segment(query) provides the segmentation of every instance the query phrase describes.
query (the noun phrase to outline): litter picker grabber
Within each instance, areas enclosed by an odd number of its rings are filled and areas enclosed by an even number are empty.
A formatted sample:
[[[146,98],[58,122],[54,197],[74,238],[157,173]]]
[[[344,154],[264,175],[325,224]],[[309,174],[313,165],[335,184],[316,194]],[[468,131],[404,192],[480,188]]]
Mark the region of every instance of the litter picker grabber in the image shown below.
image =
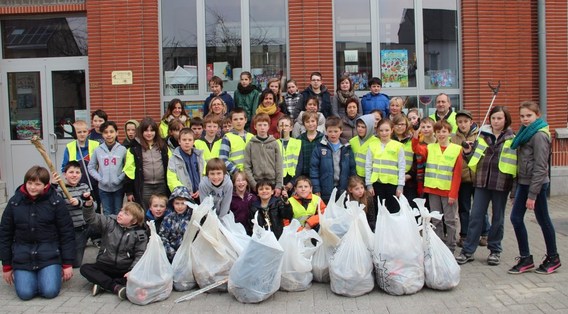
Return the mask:
[[[492,82],[488,82],[488,85],[491,89],[493,93],[493,96],[490,104],[488,108],[482,124],[479,126],[481,127],[485,124],[489,114],[493,106],[495,100],[500,88],[501,84],[500,80],[499,80],[497,85],[495,86],[490,83]],[[478,132],[475,141],[477,141],[481,132]]]
[[[31,143],[35,146],[38,151],[43,158],[51,172],[52,173],[56,172],[56,170],[45,148],[41,142],[41,140],[37,135],[33,135],[31,139]],[[58,183],[67,199],[71,200],[72,198],[66,187],[65,182],[62,180]]]

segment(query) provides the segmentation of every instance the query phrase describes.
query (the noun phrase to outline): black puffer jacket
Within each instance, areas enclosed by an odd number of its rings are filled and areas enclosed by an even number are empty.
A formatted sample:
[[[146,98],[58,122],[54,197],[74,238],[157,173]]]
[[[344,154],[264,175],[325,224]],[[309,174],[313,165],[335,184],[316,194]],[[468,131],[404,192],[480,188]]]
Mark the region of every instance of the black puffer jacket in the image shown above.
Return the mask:
[[[266,229],[270,228],[270,229],[275,235],[278,240],[281,235],[284,227],[284,219],[290,220],[293,218],[293,214],[291,206],[289,203],[284,203],[280,198],[272,197],[269,202],[267,208],[262,208],[259,200],[254,202],[250,208],[250,216],[253,220],[258,211],[258,217],[257,219],[258,225]],[[267,217],[269,221],[269,225],[267,221]]]
[[[53,187],[49,187],[46,193],[34,200],[29,197],[23,185],[16,190],[15,194],[9,201],[3,213],[0,228],[0,257],[3,265],[11,265],[13,269],[22,270],[38,270],[53,264],[72,265],[75,258],[75,235],[72,220],[66,207],[65,201],[59,196]]]

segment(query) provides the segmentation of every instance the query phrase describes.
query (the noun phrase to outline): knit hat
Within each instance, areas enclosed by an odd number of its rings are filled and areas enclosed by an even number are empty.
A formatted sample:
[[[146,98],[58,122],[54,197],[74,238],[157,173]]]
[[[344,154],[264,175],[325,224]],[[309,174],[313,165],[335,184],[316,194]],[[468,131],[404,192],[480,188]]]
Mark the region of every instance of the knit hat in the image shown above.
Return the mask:
[[[129,120],[125,122],[125,127],[124,127],[126,131],[126,125],[129,124],[134,124],[137,129],[139,126],[139,122],[137,120],[133,119]]]

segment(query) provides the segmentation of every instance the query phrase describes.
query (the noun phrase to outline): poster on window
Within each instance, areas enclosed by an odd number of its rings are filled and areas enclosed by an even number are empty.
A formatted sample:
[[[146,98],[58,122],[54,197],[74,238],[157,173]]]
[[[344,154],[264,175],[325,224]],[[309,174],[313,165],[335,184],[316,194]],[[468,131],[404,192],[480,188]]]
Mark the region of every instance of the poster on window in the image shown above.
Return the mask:
[[[383,87],[408,87],[408,50],[381,50],[381,76]]]

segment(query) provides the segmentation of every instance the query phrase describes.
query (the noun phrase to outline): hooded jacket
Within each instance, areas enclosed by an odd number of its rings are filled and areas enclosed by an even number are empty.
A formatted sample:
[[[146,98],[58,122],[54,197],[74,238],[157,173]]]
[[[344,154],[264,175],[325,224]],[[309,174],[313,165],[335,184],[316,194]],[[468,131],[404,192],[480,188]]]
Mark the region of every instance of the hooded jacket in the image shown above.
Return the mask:
[[[137,120],[133,119],[126,121],[124,126],[125,136],[126,136],[123,142],[122,143],[123,146],[127,149],[129,149],[131,145],[133,140],[130,140],[126,135],[127,133],[127,126],[128,124],[132,124],[137,128],[139,127],[139,123]]]
[[[97,147],[94,152],[88,165],[88,172],[95,180],[99,182],[99,189],[106,192],[114,192],[123,188],[123,183],[125,176],[122,170],[123,170],[126,153],[126,148],[116,141],[111,150],[109,150],[108,146],[104,143]]]
[[[256,184],[259,179],[266,179],[275,184],[275,188],[282,189],[283,183],[283,166],[282,155],[280,150],[280,146],[277,141],[273,136],[269,135],[267,139],[262,141],[256,136],[252,138],[247,144],[245,148],[244,159],[244,170],[249,180],[250,186],[253,191],[256,190]]]
[[[301,110],[305,112],[306,104],[310,97],[317,97],[319,100],[319,110],[324,116],[326,118],[332,115],[331,96],[326,86],[321,84],[319,95],[315,93],[311,85],[309,85],[302,93],[302,100],[303,102]]]
[[[301,111],[298,116],[295,123],[294,124],[291,136],[295,138],[297,138],[302,134],[306,132],[306,129],[302,120],[303,116],[304,115],[306,111]],[[325,127],[326,119],[322,113],[318,111],[318,120],[317,131],[323,133],[321,134],[325,134]]]
[[[228,174],[225,174],[222,183],[218,186],[214,186],[211,182],[207,176],[202,177],[199,187],[199,194],[200,202],[203,202],[207,196],[212,196],[217,215],[221,218],[229,212],[231,200],[232,200],[233,186],[231,179]]]
[[[349,140],[350,145],[354,155],[357,168],[357,160],[358,158],[360,163],[358,166],[362,169],[355,171],[360,171],[358,174],[359,176],[364,177],[365,169],[365,161],[368,149],[369,144],[373,141],[378,141],[379,139],[374,136],[374,130],[375,118],[373,114],[367,114],[361,116],[355,120],[355,127],[360,119],[366,126],[366,133],[363,138],[359,137],[356,132],[354,137]],[[363,149],[358,149],[358,147],[365,146]]]
[[[180,147],[177,147],[174,151],[168,163],[167,174],[166,173],[169,190],[172,191],[177,187],[182,186],[187,187],[189,191],[197,190],[199,188],[191,181],[189,172],[186,166]],[[197,175],[200,176],[204,173],[204,166],[203,153],[200,149],[193,148],[191,153],[195,155],[197,162],[199,168],[194,170],[197,171]]]
[[[183,236],[188,226],[188,223],[192,215],[192,208],[186,205],[186,209],[181,213],[175,211],[173,203],[175,199],[182,198],[189,202],[192,199],[187,188],[180,186],[182,187],[177,187],[173,190],[168,202],[170,210],[164,218],[162,222],[158,233],[159,233],[165,248],[166,254],[170,262],[172,261],[183,240]]]
[[[270,229],[278,240],[282,233],[284,225],[284,219],[290,220],[294,217],[290,203],[285,203],[282,199],[272,196],[267,207],[263,208],[260,200],[255,201],[250,208],[250,220],[255,219],[256,212],[258,212],[257,218],[258,225],[263,228],[268,229],[270,223]]]

